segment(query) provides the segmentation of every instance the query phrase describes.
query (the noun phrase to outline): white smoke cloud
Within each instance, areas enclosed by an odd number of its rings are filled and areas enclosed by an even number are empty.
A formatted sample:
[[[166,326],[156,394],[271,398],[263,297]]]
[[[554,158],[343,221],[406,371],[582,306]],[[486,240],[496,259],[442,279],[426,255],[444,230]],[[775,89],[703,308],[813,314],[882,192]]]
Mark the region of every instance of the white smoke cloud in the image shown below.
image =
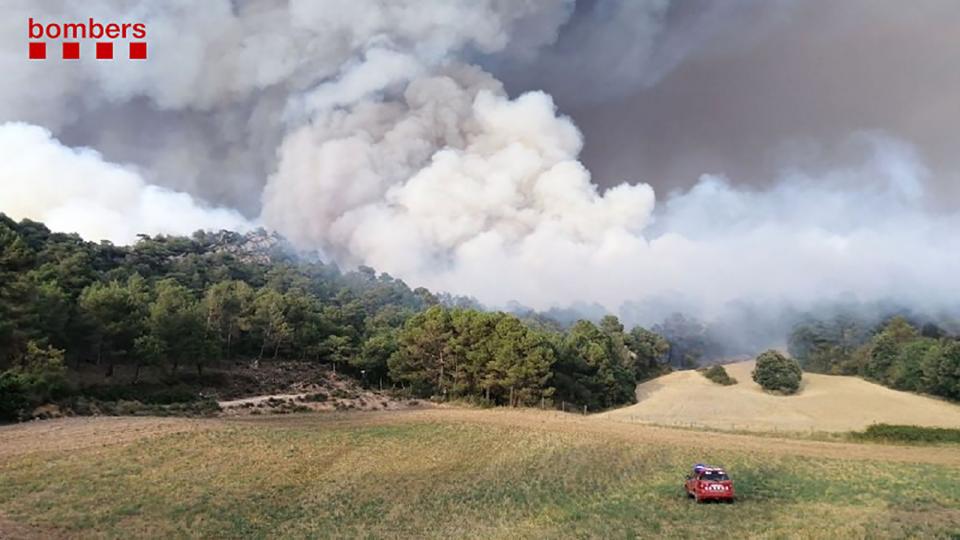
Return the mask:
[[[855,136],[867,150],[863,162],[817,175],[787,170],[773,188],[757,191],[737,188],[722,176],[705,175],[692,190],[668,197],[654,215],[654,192],[645,184],[619,186],[599,194],[577,157],[581,145],[580,134],[567,118],[557,116],[548,95],[530,93],[511,100],[496,88],[474,91],[445,77],[419,82],[417,88],[436,101],[391,103],[390,115],[379,116],[378,134],[346,153],[353,138],[322,124],[311,125],[312,145],[285,147],[279,173],[271,178],[264,203],[264,218],[305,245],[321,245],[343,261],[368,264],[418,284],[473,296],[498,306],[514,300],[539,309],[577,302],[598,302],[613,312],[637,300],[658,299],[661,310],[679,306],[709,318],[720,314],[732,303],[745,298],[772,305],[802,305],[843,296],[868,301],[882,299],[943,308],[960,290],[954,276],[960,274],[958,216],[930,214],[924,189],[929,173],[909,146],[875,134]],[[461,106],[447,113],[459,131],[432,146],[425,138],[430,131],[404,131],[405,137],[390,137],[391,131],[407,125],[435,126],[436,103]],[[347,118],[368,113],[363,106],[330,125],[352,125]],[[345,178],[366,178],[370,181],[344,189]],[[452,88],[459,99],[445,99],[449,94],[427,90]],[[347,199],[324,197],[324,193],[358,195]]]
[[[98,153],[89,149],[73,149],[60,145],[45,128],[19,123],[0,124],[0,209],[15,219],[29,218],[42,221],[54,230],[76,232],[87,239],[98,240],[105,239],[124,244],[133,243],[138,233],[144,232],[188,235],[197,229],[227,229],[244,231],[250,228],[250,223],[233,210],[204,208],[189,195],[146,184],[134,169],[104,161]]]
[[[650,186],[623,184],[600,194],[578,158],[582,137],[570,120],[557,114],[549,96],[536,92],[509,99],[498,83],[476,68],[448,66],[445,72],[411,81],[401,95],[320,108],[311,124],[290,136],[281,147],[278,172],[270,177],[263,201],[263,219],[304,246],[318,246],[347,264],[368,264],[418,284],[473,296],[497,306],[514,300],[539,309],[576,302],[598,302],[612,311],[637,300],[663,298],[705,316],[720,314],[729,303],[745,298],[783,306],[852,294],[865,300],[882,298],[929,305],[958,288],[950,277],[960,266],[950,255],[960,246],[950,233],[960,223],[956,218],[927,212],[924,186],[930,174],[908,146],[879,135],[857,135],[866,156],[861,163],[816,175],[786,171],[771,190],[741,190],[722,177],[706,174],[692,190],[666,198],[653,219],[655,196]],[[353,77],[343,76],[343,85],[355,85]],[[336,81],[323,91],[339,91]]]
[[[551,41],[572,9],[572,0],[525,2],[486,0],[391,1],[387,0],[207,0],[199,4],[191,0],[93,0],[84,2],[13,0],[4,3],[4,16],[0,21],[0,69],[5,75],[0,90],[0,121],[20,121],[45,126],[67,144],[95,147],[112,161],[138,163],[149,182],[192,194],[212,202],[238,207],[251,217],[259,211],[260,191],[267,175],[275,170],[276,149],[288,130],[310,121],[316,109],[368,98],[376,102],[380,89],[400,87],[416,73],[428,71],[465,53],[490,54],[504,49],[516,34],[530,51]],[[27,21],[31,17],[42,23],[87,21],[90,17],[102,22],[144,22],[147,28],[148,61],[124,61],[126,42],[117,42],[118,61],[104,62],[93,59],[91,42],[83,42],[80,61],[26,61]],[[60,54],[58,42],[50,42],[50,57]]]
[[[751,192],[716,174],[703,176],[694,189],[657,201],[649,185],[624,183],[600,192],[580,158],[582,134],[545,93],[536,91],[510,97],[499,81],[472,60],[505,54],[533,62],[542,47],[553,42],[572,11],[572,2],[458,1],[211,1],[202,3],[103,0],[83,3],[11,2],[0,39],[0,67],[12,82],[0,87],[0,120],[26,121],[49,128],[7,123],[0,130],[0,211],[46,221],[54,228],[126,242],[139,232],[188,232],[195,228],[244,228],[248,222],[236,212],[208,208],[192,199],[223,201],[259,219],[303,248],[318,249],[343,265],[368,264],[418,285],[474,296],[495,306],[514,300],[537,308],[596,301],[611,310],[653,302],[662,311],[679,304],[708,316],[745,297],[771,304],[800,304],[844,294],[934,305],[958,293],[958,217],[927,211],[929,172],[908,146],[879,136],[866,136],[867,157],[859,163],[824,173],[785,171],[771,189]],[[593,48],[604,51],[630,38],[632,47],[610,63],[619,85],[651,85],[712,33],[711,22],[695,16],[680,34],[664,33],[674,4],[658,0],[651,2],[606,2],[606,16],[573,26],[580,33],[614,21],[616,36],[592,38]],[[143,20],[148,26],[149,62],[26,62],[22,27],[27,16],[58,20]],[[578,56],[582,77],[609,70]],[[104,153],[66,147],[79,141]],[[138,171],[111,162],[138,163]]]
[[[725,178],[706,175],[692,190],[669,199],[659,214],[653,244],[664,240],[667,245],[652,260],[668,260],[676,271],[669,276],[659,276],[652,289],[672,292],[697,300],[717,311],[725,304],[744,298],[800,306],[844,296],[862,301],[891,300],[914,306],[949,308],[960,291],[960,284],[953,278],[960,270],[960,261],[953,255],[960,247],[960,239],[952,232],[960,229],[960,215],[930,213],[930,201],[925,188],[929,171],[908,146],[884,137],[857,135],[871,150],[861,163],[815,175],[786,171],[770,189],[754,190],[736,187]]]

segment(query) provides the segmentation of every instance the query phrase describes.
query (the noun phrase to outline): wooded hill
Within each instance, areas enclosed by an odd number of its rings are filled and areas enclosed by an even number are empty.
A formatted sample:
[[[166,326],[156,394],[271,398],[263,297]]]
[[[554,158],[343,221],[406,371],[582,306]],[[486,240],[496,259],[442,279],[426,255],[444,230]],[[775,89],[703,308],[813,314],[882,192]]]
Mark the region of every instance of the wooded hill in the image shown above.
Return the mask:
[[[565,402],[595,410],[633,401],[635,382],[663,373],[669,345],[661,336],[639,327],[627,332],[616,318],[608,315],[597,325],[583,320],[566,329],[542,317],[482,311],[473,300],[408,287],[403,281],[365,267],[347,273],[313,255],[296,253],[280,238],[260,230],[248,234],[196,232],[192,237],[142,236],[132,247],[85,241],[75,234],[52,233],[42,224],[27,220],[17,222],[0,215],[0,417],[22,418],[37,404],[86,391],[74,373],[95,366],[107,381],[118,382],[117,365],[133,374],[123,384],[136,384],[144,367],[165,371],[171,380],[225,366],[240,358],[252,362],[276,358],[326,364],[367,384],[382,384],[412,396],[468,399],[496,405],[555,404]]]

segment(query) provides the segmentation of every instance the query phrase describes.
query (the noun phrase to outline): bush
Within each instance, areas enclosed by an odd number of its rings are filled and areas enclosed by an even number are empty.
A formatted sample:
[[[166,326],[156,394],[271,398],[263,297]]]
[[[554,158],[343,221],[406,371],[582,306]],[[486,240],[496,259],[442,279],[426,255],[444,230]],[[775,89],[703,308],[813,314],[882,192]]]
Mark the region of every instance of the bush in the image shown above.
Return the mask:
[[[18,420],[24,410],[31,406],[31,401],[21,375],[13,371],[0,372],[0,420]]]
[[[875,424],[868,427],[865,431],[852,433],[854,438],[860,440],[868,440],[898,442],[953,443],[960,443],[960,429],[950,428],[942,428],[907,425]]]
[[[802,376],[802,371],[798,363],[786,357],[777,351],[769,350],[757,357],[755,368],[752,373],[752,379],[767,391],[788,394],[793,394],[798,390]]]
[[[718,384],[726,386],[737,384],[738,381],[730,376],[722,365],[715,365],[708,368],[699,370],[706,378]]]
[[[117,384],[89,386],[78,390],[78,394],[102,401],[137,401],[145,404],[156,405],[168,405],[178,403],[188,403],[202,399],[197,389],[184,384],[168,385],[164,383],[135,383],[121,385]]]
[[[99,399],[82,396],[61,401],[62,406],[68,413],[82,416],[91,415],[126,416],[168,416],[191,417],[205,417],[214,416],[222,410],[214,399],[206,399],[184,402],[165,404],[150,404],[135,400],[100,401]]]
[[[17,360],[19,367],[0,373],[0,420],[18,420],[28,417],[32,409],[64,394],[66,389],[63,360],[63,351],[50,347],[41,347],[31,340],[27,345],[26,350]]]

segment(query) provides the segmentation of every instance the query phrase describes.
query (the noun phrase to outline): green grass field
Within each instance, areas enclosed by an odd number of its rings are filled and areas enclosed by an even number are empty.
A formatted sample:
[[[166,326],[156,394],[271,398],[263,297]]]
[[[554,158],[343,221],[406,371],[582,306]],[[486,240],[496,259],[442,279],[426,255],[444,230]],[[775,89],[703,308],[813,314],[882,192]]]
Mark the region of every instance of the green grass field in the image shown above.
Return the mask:
[[[902,460],[848,459],[821,456],[824,442],[797,442],[796,451],[758,452],[752,449],[764,441],[707,452],[700,443],[684,444],[684,439],[710,435],[678,432],[674,442],[657,435],[647,440],[642,427],[624,426],[635,431],[628,438],[617,435],[615,426],[595,431],[585,424],[522,412],[489,421],[472,421],[479,413],[436,412],[412,418],[377,416],[368,423],[361,414],[345,421],[321,415],[247,422],[210,421],[203,429],[158,435],[129,442],[53,450],[42,447],[0,457],[0,512],[9,520],[30,526],[38,535],[121,538],[234,537],[273,538],[332,537],[601,537],[605,538],[742,536],[780,537],[955,537],[960,534],[960,467],[955,463],[910,463],[909,453]],[[681,491],[682,478],[691,464],[703,460],[726,466],[735,479],[740,501],[734,505],[692,503]],[[528,414],[520,423],[511,419]]]

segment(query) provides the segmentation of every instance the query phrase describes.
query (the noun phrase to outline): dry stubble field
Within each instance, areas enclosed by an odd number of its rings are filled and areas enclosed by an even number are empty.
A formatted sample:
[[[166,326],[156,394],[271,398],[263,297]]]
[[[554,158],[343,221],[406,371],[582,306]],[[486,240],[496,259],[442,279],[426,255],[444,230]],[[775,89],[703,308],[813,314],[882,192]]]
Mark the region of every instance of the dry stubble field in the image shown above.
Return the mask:
[[[89,417],[0,427],[0,536],[31,538],[350,537],[617,538],[652,537],[756,536],[774,538],[952,536],[960,534],[960,450],[955,447],[903,447],[798,440],[669,429],[542,411],[437,409],[405,412],[364,412],[205,420]],[[736,479],[741,501],[734,505],[696,505],[684,497],[679,487],[686,469],[697,460],[726,465]]]
[[[857,377],[805,373],[799,393],[791,396],[778,396],[765,393],[751,378],[754,361],[725,365],[729,374],[739,381],[737,385],[723,386],[713,383],[695,371],[678,371],[641,384],[637,388],[638,404],[608,412],[601,416],[621,421],[686,426],[693,425],[725,430],[800,432],[837,432],[860,430],[874,423],[960,428],[960,405],[931,397],[890,389]]]

